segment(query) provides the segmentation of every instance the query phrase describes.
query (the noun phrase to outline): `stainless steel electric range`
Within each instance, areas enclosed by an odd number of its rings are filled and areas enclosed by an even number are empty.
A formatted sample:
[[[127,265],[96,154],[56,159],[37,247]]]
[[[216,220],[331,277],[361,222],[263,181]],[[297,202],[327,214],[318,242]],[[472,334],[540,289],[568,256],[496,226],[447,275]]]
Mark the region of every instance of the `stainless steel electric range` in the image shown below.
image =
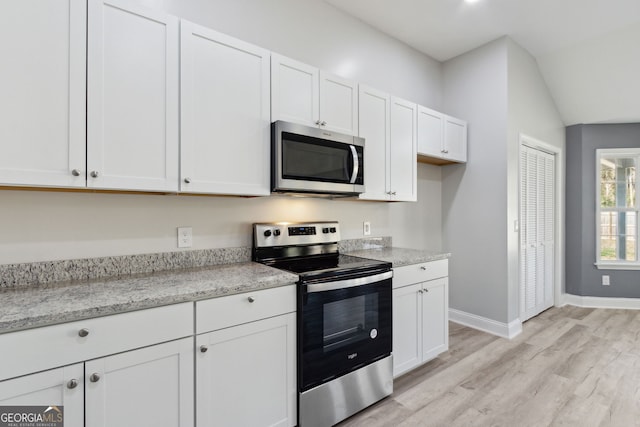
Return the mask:
[[[392,272],[390,263],[339,254],[340,231],[338,222],[314,222],[310,223],[262,223],[253,225],[253,260],[268,265],[298,274],[297,332],[298,410],[298,426],[305,427],[333,425],[392,393],[393,389],[392,358]]]

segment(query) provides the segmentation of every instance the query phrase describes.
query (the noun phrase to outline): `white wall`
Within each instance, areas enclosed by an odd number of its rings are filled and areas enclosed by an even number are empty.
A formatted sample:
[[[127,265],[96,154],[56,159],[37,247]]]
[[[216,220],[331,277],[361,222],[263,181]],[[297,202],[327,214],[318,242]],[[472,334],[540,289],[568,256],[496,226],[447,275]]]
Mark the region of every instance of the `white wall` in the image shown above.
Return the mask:
[[[250,246],[251,223],[261,221],[292,220],[337,220],[341,222],[344,239],[362,237],[362,221],[371,221],[373,236],[392,235],[397,246],[441,250],[441,184],[439,167],[420,164],[418,168],[418,203],[397,203],[295,199],[283,197],[248,198],[76,193],[0,190],[0,264],[170,251],[176,250],[176,226],[193,226],[194,249]],[[347,16],[320,0],[139,0],[149,6],[166,8],[169,12],[322,68],[363,82],[394,94],[436,109],[441,108],[442,90],[441,64]]]
[[[506,215],[507,163],[506,137],[507,127],[507,44],[505,39],[500,39],[443,63],[445,111],[455,116],[465,118],[468,122],[468,163],[464,165],[447,166],[442,169],[443,221],[443,249],[453,253],[450,263],[450,307],[464,312],[506,323],[507,315],[507,296],[506,292],[507,272],[507,250],[505,230]]]
[[[507,324],[519,318],[518,280],[519,270],[519,244],[518,233],[514,231],[514,222],[519,217],[519,134],[523,133],[564,150],[564,126],[533,57],[509,38],[503,37],[475,50],[443,63],[445,110],[468,120],[469,160],[467,165],[442,168],[443,219],[443,248],[453,253],[450,271],[450,306],[458,310]]]
[[[509,308],[508,321],[519,319],[519,234],[514,231],[513,224],[519,217],[519,177],[520,133],[557,148],[559,152],[557,160],[561,170],[560,176],[556,177],[558,183],[563,184],[564,169],[565,128],[559,113],[541,74],[536,61],[530,54],[511,39],[507,39],[508,43],[508,58],[509,76],[508,87],[509,123],[507,139],[508,159],[508,194],[507,211],[508,275]],[[559,215],[557,226],[562,236],[564,227],[563,213],[564,197],[560,197],[561,202],[557,207]],[[564,271],[562,263],[555,266],[559,273]],[[564,247],[561,239],[558,243],[560,248]],[[563,186],[560,194],[564,194]]]
[[[417,103],[440,110],[442,96],[440,63],[346,14],[321,0],[140,0],[145,3],[164,9],[177,16],[222,32],[345,77],[353,79]]]

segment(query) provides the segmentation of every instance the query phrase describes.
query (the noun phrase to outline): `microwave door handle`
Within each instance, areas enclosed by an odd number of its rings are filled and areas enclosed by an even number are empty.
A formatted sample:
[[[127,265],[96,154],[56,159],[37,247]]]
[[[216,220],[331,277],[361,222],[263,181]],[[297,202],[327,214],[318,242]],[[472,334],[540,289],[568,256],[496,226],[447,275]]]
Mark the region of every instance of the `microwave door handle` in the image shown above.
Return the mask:
[[[350,145],[349,147],[350,147],[353,159],[353,172],[350,180],[350,184],[355,184],[358,175],[359,169],[359,163],[357,151],[354,145]]]

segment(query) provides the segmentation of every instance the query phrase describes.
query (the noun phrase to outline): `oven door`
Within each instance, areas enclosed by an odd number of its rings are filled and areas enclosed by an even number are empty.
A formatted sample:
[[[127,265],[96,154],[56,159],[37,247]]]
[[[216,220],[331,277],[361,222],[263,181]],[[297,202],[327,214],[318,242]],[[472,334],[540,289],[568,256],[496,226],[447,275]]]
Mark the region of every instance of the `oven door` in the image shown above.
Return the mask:
[[[341,277],[336,280],[317,283],[304,283],[300,286],[298,312],[299,326],[298,330],[299,348],[299,392],[304,391],[390,355],[392,348],[392,271],[386,271],[362,277]]]

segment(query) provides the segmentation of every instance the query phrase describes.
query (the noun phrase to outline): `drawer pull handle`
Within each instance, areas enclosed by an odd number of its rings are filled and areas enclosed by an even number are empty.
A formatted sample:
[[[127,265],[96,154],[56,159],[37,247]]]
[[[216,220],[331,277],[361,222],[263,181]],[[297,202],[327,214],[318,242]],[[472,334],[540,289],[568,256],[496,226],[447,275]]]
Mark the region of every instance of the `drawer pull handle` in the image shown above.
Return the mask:
[[[427,267],[425,266],[421,266],[420,269],[424,271],[428,270],[427,269]]]
[[[92,373],[90,377],[90,381],[94,383],[99,381],[101,377],[100,376],[98,373]]]
[[[421,288],[420,290],[419,288],[418,293],[422,294],[424,292]]]
[[[250,295],[247,299],[249,303],[251,303],[255,302],[255,298],[251,296]]]
[[[78,381],[76,379],[72,379],[67,382],[67,388],[72,389],[76,388],[78,385]]]
[[[78,335],[81,337],[85,337],[89,335],[89,330],[85,328],[78,330]]]
[[[208,351],[208,347],[204,345],[201,345],[200,348],[200,352],[202,353],[206,353]]]

